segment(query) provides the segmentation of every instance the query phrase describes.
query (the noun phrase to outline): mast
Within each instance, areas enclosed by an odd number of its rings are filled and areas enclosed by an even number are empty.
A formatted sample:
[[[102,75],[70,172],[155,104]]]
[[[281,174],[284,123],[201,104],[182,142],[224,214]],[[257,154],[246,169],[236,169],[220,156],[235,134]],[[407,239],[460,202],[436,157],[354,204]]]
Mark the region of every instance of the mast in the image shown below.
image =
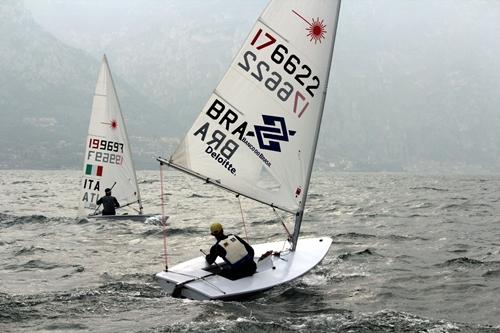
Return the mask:
[[[333,40],[330,52],[329,59],[327,74],[321,105],[319,119],[317,123],[316,131],[314,139],[313,148],[311,152],[311,157],[310,159],[308,173],[306,178],[306,182],[304,188],[303,199],[299,208],[296,214],[293,237],[292,242],[292,250],[293,252],[296,248],[298,240],[305,207],[312,171],[313,166],[314,162],[321,124],[326,99],[326,95],[328,90],[328,84],[332,62],[335,42],[337,32],[338,22],[340,14],[340,10],[341,0],[339,0],[337,7],[337,16],[335,20],[335,25],[333,31]]]

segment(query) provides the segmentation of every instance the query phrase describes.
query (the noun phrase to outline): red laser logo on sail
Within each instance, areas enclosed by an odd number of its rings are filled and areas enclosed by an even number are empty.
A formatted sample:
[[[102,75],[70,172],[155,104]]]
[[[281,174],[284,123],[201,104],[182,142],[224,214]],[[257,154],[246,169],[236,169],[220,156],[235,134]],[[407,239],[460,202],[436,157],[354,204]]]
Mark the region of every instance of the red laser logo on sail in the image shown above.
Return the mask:
[[[320,18],[312,19],[312,23],[310,22],[301,15],[294,10],[291,11],[309,25],[306,29],[308,31],[307,35],[310,39],[310,42],[314,40],[315,44],[320,41],[320,44],[323,39],[325,39],[325,34],[327,33],[326,29],[326,25],[323,24],[324,20],[320,20]]]
[[[116,129],[118,126],[118,125],[117,121],[113,119],[113,121],[112,119],[109,123],[101,122],[103,124],[109,125],[112,129]]]

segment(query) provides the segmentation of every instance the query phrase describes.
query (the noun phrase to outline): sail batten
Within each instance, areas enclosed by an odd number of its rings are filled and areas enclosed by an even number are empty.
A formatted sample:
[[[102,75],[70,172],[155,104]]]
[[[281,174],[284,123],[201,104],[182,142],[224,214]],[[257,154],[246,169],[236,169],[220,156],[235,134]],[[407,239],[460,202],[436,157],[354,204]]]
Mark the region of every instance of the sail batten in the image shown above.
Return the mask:
[[[214,91],[214,95],[218,97],[220,99],[224,100],[224,101],[231,109],[231,110],[235,111],[241,115],[245,114],[244,113],[238,109],[233,106],[230,102],[219,93],[216,91]]]
[[[289,41],[284,37],[276,31],[260,17],[258,20],[258,22],[259,22],[265,26],[270,30],[272,31],[277,35],[283,40],[288,43]]]

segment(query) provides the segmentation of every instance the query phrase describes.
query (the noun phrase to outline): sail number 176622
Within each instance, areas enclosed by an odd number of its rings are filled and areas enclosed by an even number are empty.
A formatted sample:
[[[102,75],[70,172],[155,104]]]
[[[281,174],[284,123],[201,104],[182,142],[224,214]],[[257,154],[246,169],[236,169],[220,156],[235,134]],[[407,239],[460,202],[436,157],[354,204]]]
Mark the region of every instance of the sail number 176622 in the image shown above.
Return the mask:
[[[320,87],[320,80],[318,76],[314,75],[310,66],[303,64],[298,56],[290,52],[286,46],[277,42],[277,40],[272,34],[259,29],[253,38],[250,43],[254,50],[247,50],[243,55],[242,59],[238,64],[239,67],[250,74],[257,81],[262,82],[267,89],[272,92],[276,92],[276,97],[283,102],[287,102],[293,94],[293,111],[300,118],[307,109],[309,105],[307,94],[314,99],[315,91]],[[260,60],[258,55],[260,51],[274,45],[274,49],[269,57],[269,60]],[[306,91],[301,93],[301,89],[294,89],[297,84]],[[280,65],[280,70],[272,70],[275,65]],[[284,71],[289,79],[284,79],[281,73]]]
[[[304,64],[298,70],[298,68],[301,63],[301,59],[295,54],[289,54],[288,48],[282,44],[278,43],[271,55],[271,60],[279,65],[283,63],[283,68],[285,72],[292,76],[295,74],[295,80],[302,86],[306,85],[306,91],[314,98],[314,91],[319,87],[320,83],[318,76],[314,75],[311,79],[312,70],[308,65]],[[263,30],[259,29],[250,44],[258,50],[261,50],[276,43],[276,38],[266,32],[263,38],[260,38],[262,34]],[[309,79],[309,83],[305,81]]]

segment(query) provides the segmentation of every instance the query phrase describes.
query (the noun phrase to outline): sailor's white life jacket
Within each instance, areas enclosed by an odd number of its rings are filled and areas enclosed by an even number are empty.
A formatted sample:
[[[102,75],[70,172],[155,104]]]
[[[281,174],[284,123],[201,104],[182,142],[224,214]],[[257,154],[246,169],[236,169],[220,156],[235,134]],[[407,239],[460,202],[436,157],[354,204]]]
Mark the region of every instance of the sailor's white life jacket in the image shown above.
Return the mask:
[[[219,245],[223,247],[226,252],[226,256],[224,259],[229,263],[233,265],[240,261],[248,255],[248,252],[245,247],[243,243],[237,239],[234,235],[230,235],[225,239],[219,241]]]

